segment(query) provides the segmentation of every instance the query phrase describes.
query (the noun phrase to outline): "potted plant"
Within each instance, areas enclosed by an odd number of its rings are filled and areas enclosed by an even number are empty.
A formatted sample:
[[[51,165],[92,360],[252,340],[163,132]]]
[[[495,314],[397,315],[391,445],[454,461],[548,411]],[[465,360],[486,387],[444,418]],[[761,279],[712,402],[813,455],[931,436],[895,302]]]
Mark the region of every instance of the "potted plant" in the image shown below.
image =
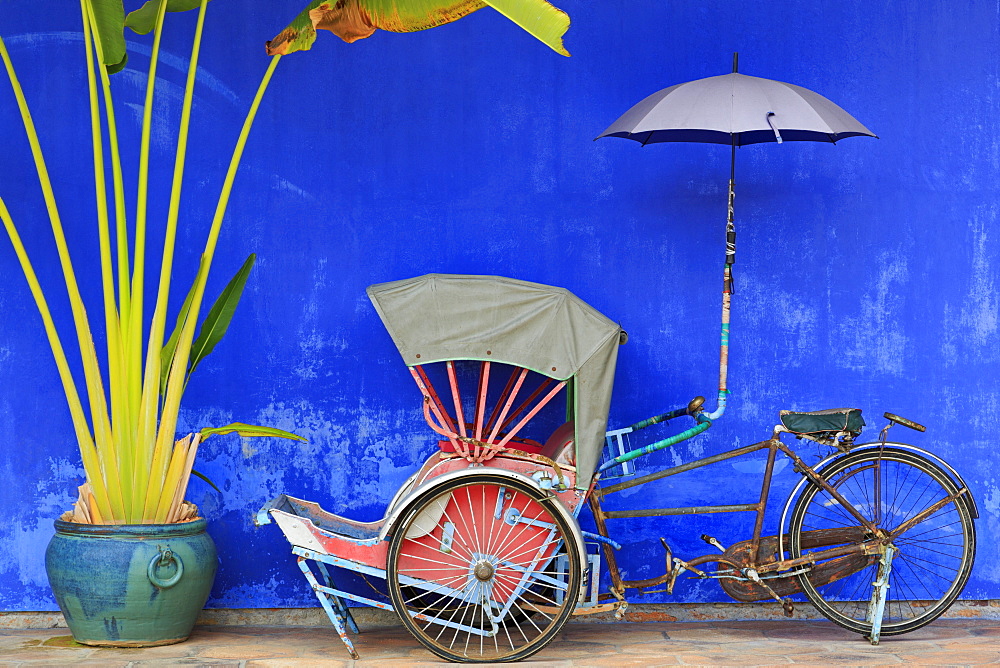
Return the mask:
[[[81,294],[37,132],[6,46],[0,38],[0,53],[16,99],[38,175],[72,311],[73,326],[83,371],[82,389],[72,375],[61,337],[7,205],[0,198],[0,215],[37,304],[62,383],[86,475],[74,508],[56,521],[56,533],[47,550],[46,565],[52,589],[76,640],[89,644],[144,645],[177,642],[187,637],[212,585],[217,563],[215,549],[195,506],[184,500],[199,443],[212,435],[236,432],[246,436],[298,437],[282,430],[236,423],[175,439],[180,401],[190,375],[226,332],[255,258],[250,256],[196,327],[222,221],[243,146],[265,85],[261,85],[235,149],[196,275],[171,334],[167,319],[184,163],[202,22],[198,22],[182,112],[166,230],[161,247],[159,278],[151,321],[145,320],[147,238],[147,202],[152,104],[160,40],[165,12],[199,6],[204,17],[205,2],[152,2],[126,17],[121,0],[85,0],[81,3],[91,116],[93,162],[103,295],[102,312],[106,347],[103,364],[94,343],[89,315]],[[154,34],[137,177],[137,207],[133,216],[127,215],[110,74],[125,66],[123,26]],[[105,177],[113,181],[109,196]]]
[[[452,21],[489,4],[560,53],[569,18],[543,0],[340,0],[336,3],[314,0],[267,46],[271,59],[249,109],[229,164],[193,283],[170,331],[167,306],[174,280],[174,250],[178,234],[181,195],[200,44],[208,0],[150,0],[127,15],[122,0],[80,0],[87,69],[102,292],[101,312],[106,350],[98,354],[37,132],[7,48],[0,36],[0,56],[14,93],[40,184],[72,312],[73,330],[82,367],[82,389],[72,374],[62,341],[66,333],[56,326],[17,227],[0,191],[0,216],[37,305],[67,401],[86,476],[73,509],[59,519],[45,558],[51,586],[76,641],[97,645],[140,646],[179,642],[188,636],[210,590],[216,567],[215,549],[196,507],[184,500],[199,444],[210,436],[235,432],[243,436],[300,437],[278,429],[235,423],[176,438],[179,406],[190,375],[226,332],[254,261],[251,254],[198,324],[218,239],[237,169],[259,105],[281,55],[311,47],[317,29],[328,29],[350,42],[370,35],[378,28],[396,31],[419,30]],[[198,16],[180,118],[168,212],[161,246],[147,245],[150,137],[160,41],[167,13],[197,9]],[[128,184],[123,174],[111,77],[127,64],[124,28],[152,38],[137,174]],[[147,259],[158,251],[160,266],[151,318],[146,321]],[[126,213],[126,186],[136,188],[136,212]]]

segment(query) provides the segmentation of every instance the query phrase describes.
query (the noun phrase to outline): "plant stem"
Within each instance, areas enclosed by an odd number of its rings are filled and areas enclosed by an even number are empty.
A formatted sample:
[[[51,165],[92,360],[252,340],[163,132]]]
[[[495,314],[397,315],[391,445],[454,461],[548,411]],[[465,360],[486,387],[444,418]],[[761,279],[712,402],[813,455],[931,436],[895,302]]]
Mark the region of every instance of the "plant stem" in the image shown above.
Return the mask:
[[[131,521],[131,485],[122,485],[122,480],[131,480],[132,465],[127,439],[130,430],[128,424],[126,388],[122,382],[124,363],[122,351],[121,329],[115,294],[114,275],[110,241],[110,232],[101,119],[93,53],[97,53],[97,67],[105,74],[102,78],[105,100],[112,162],[120,165],[112,101],[103,60],[103,50],[99,39],[95,39],[95,20],[89,0],[81,0],[90,107],[97,221],[108,357],[108,388],[110,392],[111,418],[107,442],[98,441],[98,448],[105,463],[105,480],[112,498],[121,498],[122,520]],[[113,469],[119,471],[117,476],[111,477]],[[109,460],[114,460],[114,466],[106,465]],[[120,186],[120,177],[115,185]]]
[[[160,418],[160,430],[156,432],[154,417],[159,393],[159,361],[163,343],[179,208],[197,69],[207,4],[208,0],[201,0],[184,94],[164,243],[157,299],[149,334],[144,377],[142,407],[145,417],[141,425],[143,442],[154,442],[149,482],[144,507],[144,517],[149,517],[156,507],[161,495],[169,496],[172,492],[163,488],[169,462],[168,453],[173,444],[173,431],[176,426],[176,408],[173,415],[168,415],[165,409]],[[169,424],[170,438],[165,441],[162,437],[164,423]]]
[[[158,60],[167,2],[162,0],[158,9],[148,73],[141,134],[134,245],[134,270],[132,280],[132,298],[127,331],[127,361],[130,386],[129,393],[132,414],[136,416],[136,431],[135,435],[136,457],[133,481],[137,494],[137,510],[141,515],[145,502],[145,491],[148,487],[155,440],[157,415],[155,395],[152,411],[143,400],[143,330],[144,290],[150,142],[155,87],[157,76]],[[157,386],[159,384],[159,360],[155,365]]]
[[[69,299],[83,366],[91,414],[97,442],[105,441],[109,435],[110,427],[105,397],[96,352],[91,335],[85,307],[80,295],[52,187],[36,130],[21,87],[4,44],[0,39],[0,53],[9,77],[32,154],[52,230]],[[102,480],[93,479],[94,495],[103,516],[112,517],[111,504],[121,500],[109,498]]]
[[[281,56],[273,56],[259,86],[246,117],[229,164],[202,257],[202,263],[195,289],[188,318],[183,327],[171,368],[165,399],[163,415],[158,436],[158,445],[173,438],[177,413],[186,378],[187,366],[196,323],[215,250],[236,175],[254,121],[261,102]],[[157,509],[157,517],[165,517],[169,509],[169,498],[164,494]]]
[[[66,397],[86,474],[93,490],[99,509],[110,511],[107,491],[104,485],[99,459],[84,411],[63,348],[42,290],[22,242],[4,201],[0,197],[0,218],[11,241],[41,317],[46,334]],[[0,40],[0,51],[6,59],[6,51],[1,37]]]

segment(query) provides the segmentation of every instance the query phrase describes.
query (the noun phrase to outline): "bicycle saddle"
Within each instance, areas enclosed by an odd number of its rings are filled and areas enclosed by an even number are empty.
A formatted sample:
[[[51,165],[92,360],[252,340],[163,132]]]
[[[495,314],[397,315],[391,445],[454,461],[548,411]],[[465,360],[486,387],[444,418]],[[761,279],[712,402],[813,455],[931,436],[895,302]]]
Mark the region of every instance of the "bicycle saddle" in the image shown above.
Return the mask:
[[[859,435],[866,423],[861,415],[861,409],[851,408],[839,408],[810,412],[783,410],[779,412],[780,419],[785,428],[796,434],[833,434],[845,432],[853,438]]]

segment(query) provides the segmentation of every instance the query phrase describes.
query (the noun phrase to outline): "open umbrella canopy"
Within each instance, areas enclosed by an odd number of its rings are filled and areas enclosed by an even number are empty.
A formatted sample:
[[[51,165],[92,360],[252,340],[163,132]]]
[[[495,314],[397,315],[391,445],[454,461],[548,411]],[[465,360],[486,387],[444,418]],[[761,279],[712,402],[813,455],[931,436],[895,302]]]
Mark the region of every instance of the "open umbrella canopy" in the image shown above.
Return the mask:
[[[619,137],[633,139],[643,144],[663,142],[690,142],[744,145],[763,142],[800,141],[817,141],[834,143],[843,138],[858,136],[876,136],[848,113],[823,96],[802,87],[778,81],[734,73],[679,84],[659,91],[640,101],[597,137]]]
[[[764,142],[811,141],[834,143],[849,136],[876,136],[844,110],[823,96],[802,87],[773,80],[738,74],[738,55],[734,54],[733,73],[683,83],[659,91],[638,102],[596,138],[619,137],[635,140],[643,144],[666,142],[690,142],[726,144],[731,146],[731,153],[721,329],[718,409],[706,415],[713,420],[724,414],[727,398],[728,350],[730,334],[730,302],[734,289],[732,268],[735,261],[736,237],[734,208],[736,147]]]

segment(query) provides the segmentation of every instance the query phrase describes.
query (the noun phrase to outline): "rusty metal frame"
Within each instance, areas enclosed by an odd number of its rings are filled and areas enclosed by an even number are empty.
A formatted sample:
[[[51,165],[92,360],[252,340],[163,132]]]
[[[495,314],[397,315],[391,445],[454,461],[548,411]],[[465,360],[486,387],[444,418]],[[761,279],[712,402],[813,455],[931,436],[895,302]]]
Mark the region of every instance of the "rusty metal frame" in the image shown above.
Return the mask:
[[[819,561],[852,554],[880,554],[885,544],[908,527],[917,524],[942,506],[954,500],[949,497],[926,509],[889,535],[866,518],[831,485],[778,438],[780,433],[776,430],[770,439],[672,467],[603,488],[595,488],[588,499],[598,532],[602,537],[609,537],[606,520],[613,519],[711,513],[740,512],[755,512],[755,518],[750,550],[752,570],[760,574],[775,573],[813,564]],[[764,521],[776,457],[779,451],[793,461],[795,469],[838,501],[874,538],[862,543],[816,551],[794,559],[786,559],[783,551],[776,559],[761,562],[760,547]],[[769,450],[758,503],[730,505],[698,506],[622,511],[604,511],[600,502],[608,495],[671,476],[750,454],[764,449]],[[612,582],[612,596],[621,597],[627,588],[643,589],[671,582],[676,576],[669,563],[663,576],[646,580],[623,580],[612,547],[602,543],[602,548]],[[683,562],[683,567],[700,574],[696,567],[708,563],[721,563],[741,571],[747,566],[736,563],[720,554],[708,554]],[[953,497],[961,496],[963,489]]]

